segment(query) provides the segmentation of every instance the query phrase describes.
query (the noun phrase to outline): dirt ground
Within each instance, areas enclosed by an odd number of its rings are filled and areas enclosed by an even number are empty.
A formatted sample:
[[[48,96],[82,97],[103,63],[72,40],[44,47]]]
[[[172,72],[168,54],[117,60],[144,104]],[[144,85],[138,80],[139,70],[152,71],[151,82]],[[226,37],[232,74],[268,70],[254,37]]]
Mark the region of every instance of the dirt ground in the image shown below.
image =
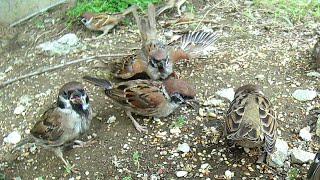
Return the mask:
[[[136,116],[139,121],[148,127],[150,133],[144,134],[138,132],[119,106],[105,96],[101,89],[90,84],[83,82],[91,99],[91,103],[97,115],[94,119],[90,131],[82,138],[85,140],[94,135],[99,142],[89,147],[64,151],[65,158],[81,170],[81,174],[67,174],[60,160],[51,152],[41,148],[27,148],[20,154],[18,159],[8,163],[2,163],[0,171],[9,179],[17,177],[24,179],[67,179],[72,177],[78,179],[147,179],[152,175],[161,179],[177,179],[176,171],[188,171],[187,176],[180,179],[222,179],[226,169],[234,173],[234,179],[245,177],[249,179],[284,179],[288,170],[278,169],[274,171],[264,165],[255,165],[256,156],[251,157],[240,148],[228,149],[221,134],[224,114],[230,103],[226,101],[218,106],[200,106],[205,111],[203,116],[189,107],[181,107],[168,117],[157,120]],[[245,84],[252,83],[261,85],[266,95],[274,105],[280,127],[278,137],[289,143],[290,147],[302,147],[311,152],[316,152],[319,148],[319,138],[313,135],[313,141],[305,143],[298,136],[299,130],[308,125],[311,126],[311,132],[315,134],[316,113],[306,109],[320,105],[319,97],[307,102],[299,102],[290,95],[297,89],[311,89],[320,91],[319,78],[306,76],[307,72],[316,70],[310,53],[317,38],[315,32],[320,30],[320,22],[310,17],[306,17],[303,22],[298,22],[291,26],[285,21],[275,18],[267,11],[240,3],[236,4],[229,1],[202,1],[188,1],[193,4],[196,17],[193,22],[165,27],[160,26],[164,22],[175,18],[176,11],[172,10],[159,17],[159,35],[170,31],[176,34],[182,34],[199,26],[198,30],[211,29],[218,32],[220,38],[214,46],[216,51],[205,54],[203,58],[180,62],[174,69],[181,77],[195,86],[201,104],[207,100],[214,98],[217,91],[229,87],[236,88]],[[43,68],[94,55],[125,53],[131,53],[133,48],[140,48],[140,37],[136,26],[131,23],[121,24],[103,38],[96,40],[92,38],[98,34],[88,30],[79,22],[70,28],[65,28],[67,5],[60,5],[32,18],[11,29],[1,28],[0,71],[6,75],[2,82]],[[55,101],[58,89],[66,82],[74,80],[82,82],[81,77],[87,75],[102,77],[117,81],[110,76],[111,68],[98,68],[93,67],[97,60],[103,60],[110,67],[116,62],[120,62],[122,58],[97,58],[92,61],[84,62],[21,80],[0,89],[0,135],[4,136],[17,129],[24,137],[45,109]],[[75,33],[85,48],[67,55],[48,55],[36,47],[41,43],[59,38],[66,33]],[[20,97],[27,95],[33,99],[25,111],[25,115],[13,114]],[[310,164],[292,164],[290,169],[296,168],[300,171],[295,179],[305,179]],[[181,133],[175,134],[169,132],[176,121],[182,116],[186,121],[180,127]],[[192,149],[189,153],[176,152],[177,144],[186,142]],[[9,146],[2,142],[1,160],[8,152]],[[110,116],[116,116],[116,122],[106,123]],[[204,22],[198,23],[204,16],[204,12],[208,12]],[[135,151],[139,154],[139,158],[132,158]],[[200,167],[206,163],[210,164],[205,169]],[[219,132],[212,131],[215,127]]]

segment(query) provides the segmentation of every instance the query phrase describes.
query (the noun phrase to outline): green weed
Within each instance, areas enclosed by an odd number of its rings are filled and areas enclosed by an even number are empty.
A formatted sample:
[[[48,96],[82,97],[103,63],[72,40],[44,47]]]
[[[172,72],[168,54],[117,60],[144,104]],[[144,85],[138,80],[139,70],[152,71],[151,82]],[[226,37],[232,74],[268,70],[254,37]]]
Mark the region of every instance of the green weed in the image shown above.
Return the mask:
[[[299,170],[295,168],[291,169],[290,172],[289,170],[287,174],[290,180],[294,180],[298,177],[299,173]]]
[[[123,180],[131,180],[131,177],[130,176],[126,176],[121,179]]]
[[[177,118],[176,121],[175,121],[171,124],[171,128],[178,128],[184,125],[185,123],[185,118],[181,116]]]
[[[315,16],[316,18],[320,18],[320,0],[254,0],[254,5],[270,10],[273,14],[275,18],[281,19],[285,20],[288,24],[292,25],[296,22],[302,21],[306,16]]]

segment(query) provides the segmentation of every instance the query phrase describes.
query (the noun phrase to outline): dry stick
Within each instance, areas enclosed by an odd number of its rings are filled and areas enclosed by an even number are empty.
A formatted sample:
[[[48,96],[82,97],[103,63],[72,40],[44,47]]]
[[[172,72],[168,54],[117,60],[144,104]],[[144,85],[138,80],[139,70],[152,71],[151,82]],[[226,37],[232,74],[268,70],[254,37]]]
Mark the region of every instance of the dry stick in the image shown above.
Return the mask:
[[[75,60],[61,64],[51,67],[41,69],[37,71],[24,75],[23,75],[19,77],[8,80],[0,85],[0,89],[8,85],[13,83],[14,82],[30,77],[41,74],[47,72],[55,70],[61,68],[74,64],[89,60],[91,60],[95,58],[106,57],[112,57],[127,56],[132,54],[105,54],[103,55],[91,56],[89,57]]]
[[[220,2],[216,4],[206,12],[196,27],[193,32],[193,33],[196,32],[196,31],[200,25],[203,21],[205,17],[206,17],[208,13],[218,6],[222,1],[220,1]]]

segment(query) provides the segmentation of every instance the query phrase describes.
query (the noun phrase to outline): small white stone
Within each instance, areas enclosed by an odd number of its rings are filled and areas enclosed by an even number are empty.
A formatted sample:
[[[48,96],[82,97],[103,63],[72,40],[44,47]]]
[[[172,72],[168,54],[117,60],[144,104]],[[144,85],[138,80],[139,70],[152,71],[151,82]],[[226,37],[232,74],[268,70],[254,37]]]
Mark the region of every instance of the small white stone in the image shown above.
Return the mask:
[[[258,80],[264,80],[265,78],[265,76],[263,74],[259,74],[254,77]]]
[[[272,153],[268,156],[267,157],[267,164],[268,164],[273,167],[282,167],[284,164],[284,162],[287,158],[289,154],[288,152],[289,148],[288,144],[284,140],[278,139],[277,138],[275,145],[274,149],[275,149],[273,153]]]
[[[230,102],[234,99],[234,95],[235,93],[233,88],[225,88],[227,89],[223,89],[216,92],[215,94],[222,98],[224,98],[230,101]]]
[[[181,130],[178,128],[172,128],[174,129],[170,129],[170,133],[173,134],[177,134],[181,133]]]
[[[208,106],[221,106],[225,104],[223,103],[224,101],[220,99],[210,99],[206,100],[203,104],[203,105]]]
[[[320,136],[320,114],[318,114],[317,122],[316,129],[316,135],[319,136]]]
[[[110,124],[115,122],[116,121],[116,117],[114,116],[112,116],[108,118],[107,123]]]
[[[19,105],[15,108],[14,113],[15,114],[22,114],[25,110],[25,106],[21,105]]]
[[[10,66],[5,70],[5,73],[7,73],[13,70],[13,68],[14,67]]]
[[[307,141],[311,141],[312,135],[310,132],[310,126],[308,126],[300,130],[299,135],[303,140]]]
[[[179,177],[184,177],[189,173],[186,171],[176,171],[176,176]]]
[[[200,168],[203,169],[205,169],[209,167],[209,164],[207,163],[203,163],[205,164],[201,164]]]
[[[89,175],[89,171],[86,171],[85,174],[86,175],[88,176]]]
[[[292,95],[293,97],[299,101],[307,101],[312,100],[317,96],[317,92],[316,91],[308,90],[303,90],[299,89],[295,91]]]
[[[307,75],[309,77],[316,77],[320,78],[320,73],[319,72],[311,71],[313,72],[308,72]]]
[[[129,145],[128,144],[124,144],[123,147],[123,149],[129,149]]]
[[[227,179],[231,179],[232,177],[232,172],[230,170],[226,170],[225,172],[225,176]]]
[[[8,136],[4,138],[4,142],[12,144],[17,144],[21,139],[21,135],[16,131],[14,131],[10,133],[7,135]]]
[[[186,153],[190,151],[190,146],[186,143],[181,143],[183,144],[178,144],[177,151],[180,151]]]
[[[293,163],[300,163],[298,164],[306,163],[306,162],[314,160],[315,154],[310,152],[305,151],[301,149],[296,148],[292,148],[294,149],[290,150],[291,155],[291,159]]]

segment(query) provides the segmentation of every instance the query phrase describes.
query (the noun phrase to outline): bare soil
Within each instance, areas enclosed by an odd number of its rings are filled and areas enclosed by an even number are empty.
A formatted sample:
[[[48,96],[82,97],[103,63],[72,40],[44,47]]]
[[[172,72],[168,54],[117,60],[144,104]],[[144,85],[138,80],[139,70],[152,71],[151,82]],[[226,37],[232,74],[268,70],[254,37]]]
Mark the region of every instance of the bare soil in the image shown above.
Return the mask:
[[[67,179],[73,177],[77,179],[122,179],[129,176],[133,179],[150,179],[151,174],[163,179],[177,179],[176,171],[188,171],[188,175],[182,179],[222,179],[226,169],[234,173],[234,179],[242,178],[279,179],[286,177],[287,171],[280,168],[275,172],[264,165],[255,165],[257,157],[246,154],[242,148],[228,148],[222,136],[223,117],[229,105],[227,101],[218,107],[201,105],[205,115],[201,116],[189,107],[182,107],[168,117],[157,120],[136,116],[140,123],[145,124],[149,130],[148,134],[139,133],[118,105],[106,97],[101,89],[85,82],[84,84],[91,98],[91,103],[97,115],[94,119],[90,131],[81,138],[85,140],[93,134],[97,134],[98,143],[86,148],[64,150],[64,157],[81,170],[81,174],[66,174],[61,161],[51,152],[39,147],[31,153],[29,147],[24,150],[14,162],[2,163],[1,168],[7,179],[18,177],[25,179],[34,179],[40,177],[44,179]],[[320,91],[319,78],[306,76],[307,72],[316,70],[311,55],[312,48],[316,41],[316,31],[319,31],[320,22],[308,16],[301,22],[296,22],[292,27],[282,20],[276,19],[267,11],[241,3],[235,4],[228,1],[223,1],[212,9],[204,19],[209,20],[201,22],[198,30],[204,29],[217,31],[221,37],[215,45],[216,49],[213,53],[203,54],[204,58],[180,62],[175,68],[179,76],[195,86],[201,103],[209,99],[216,98],[215,94],[218,90],[230,87],[235,88],[245,84],[252,83],[261,85],[266,95],[274,105],[280,127],[279,137],[288,142],[290,147],[301,147],[311,152],[316,152],[319,148],[319,138],[315,136],[311,142],[303,142],[298,136],[299,130],[310,124],[312,133],[315,134],[316,113],[306,109],[320,105],[319,96],[312,101],[299,102],[290,95],[297,89],[312,89]],[[98,33],[87,30],[79,21],[70,28],[65,28],[67,5],[59,5],[11,29],[1,28],[0,71],[4,73],[11,65],[12,70],[5,73],[4,81],[47,67],[77,59],[94,55],[125,53],[131,53],[133,48],[140,48],[140,38],[136,26],[130,24],[121,24],[103,38],[96,40],[91,37]],[[0,89],[0,134],[4,136],[16,129],[24,136],[48,106],[56,100],[58,90],[64,83],[74,80],[82,82],[81,76],[89,75],[107,78],[115,82],[120,80],[114,79],[109,75],[115,62],[121,62],[121,58],[98,58],[93,61],[84,62],[32,77],[19,81]],[[159,17],[159,35],[171,31],[175,34],[182,34],[196,28],[205,13],[213,7],[216,1],[192,1],[196,15],[195,22],[164,27],[160,24],[169,19],[175,19],[176,11],[172,10]],[[85,49],[67,55],[55,56],[48,55],[36,47],[43,42],[55,40],[67,33],[76,33]],[[22,95],[28,95],[33,98],[31,105],[27,107],[25,115],[17,115],[13,113]],[[300,170],[296,179],[305,179],[309,164],[291,164],[291,167]],[[181,133],[177,135],[170,133],[173,124],[181,115],[186,121],[180,128]],[[178,144],[187,142],[192,150],[188,153],[175,152]],[[97,59],[107,63],[107,68],[94,68]],[[1,160],[11,147],[2,142]],[[110,124],[106,121],[112,116],[116,116],[116,121]],[[209,163],[211,168],[199,170],[201,165]],[[132,157],[136,150],[139,154],[138,163]],[[210,131],[214,126],[219,132]],[[43,22],[44,28],[40,27],[38,22]],[[216,115],[207,116],[209,112]],[[248,11],[253,15],[248,17]]]

